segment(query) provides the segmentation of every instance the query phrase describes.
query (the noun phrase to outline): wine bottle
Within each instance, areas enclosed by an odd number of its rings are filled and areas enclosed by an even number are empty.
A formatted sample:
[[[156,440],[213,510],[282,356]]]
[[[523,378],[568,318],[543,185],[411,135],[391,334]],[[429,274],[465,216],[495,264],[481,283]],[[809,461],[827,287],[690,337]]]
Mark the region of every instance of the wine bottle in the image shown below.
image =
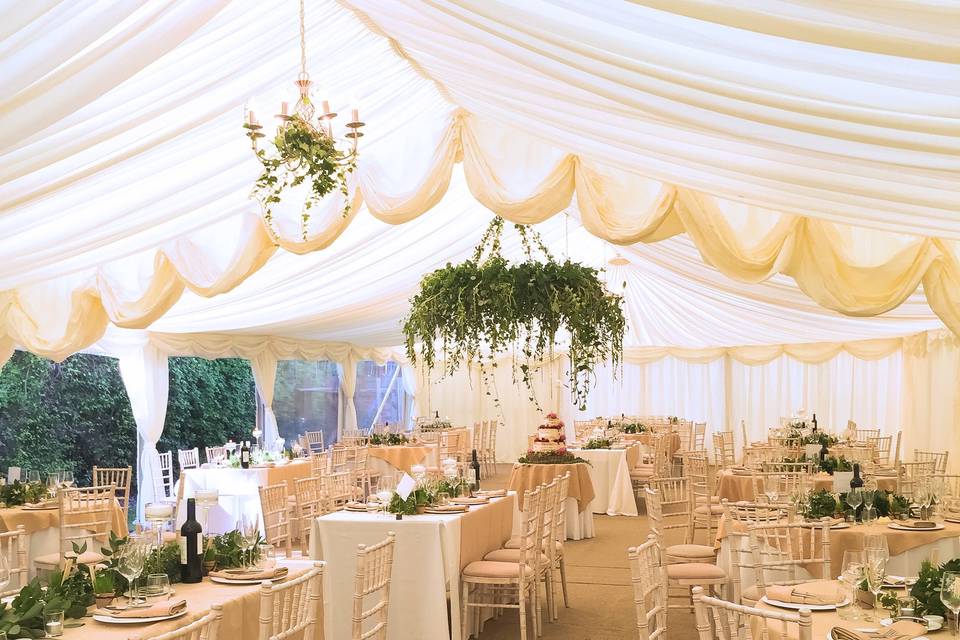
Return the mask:
[[[860,475],[860,463],[854,463],[853,468],[853,476],[850,482],[850,488],[853,489],[861,488],[864,486],[864,482]]]
[[[829,452],[827,445],[827,440],[823,439],[821,442],[820,456],[821,464],[823,464],[827,459]]]
[[[471,487],[473,491],[478,491],[480,488],[480,466],[477,455],[476,449],[472,449],[470,472]]]
[[[244,441],[240,452],[240,456],[241,467],[244,469],[248,469],[250,465],[250,452],[249,441]]]
[[[815,413],[813,413],[812,420],[812,429],[813,433],[816,433],[818,429],[817,419]]]
[[[202,527],[196,519],[196,503],[194,498],[188,498],[187,503],[187,517],[180,530],[180,536],[179,540],[180,548],[181,582],[186,583],[199,583],[202,579],[202,562],[203,544]]]
[[[438,422],[439,420],[439,412],[437,409],[435,412],[435,418]]]

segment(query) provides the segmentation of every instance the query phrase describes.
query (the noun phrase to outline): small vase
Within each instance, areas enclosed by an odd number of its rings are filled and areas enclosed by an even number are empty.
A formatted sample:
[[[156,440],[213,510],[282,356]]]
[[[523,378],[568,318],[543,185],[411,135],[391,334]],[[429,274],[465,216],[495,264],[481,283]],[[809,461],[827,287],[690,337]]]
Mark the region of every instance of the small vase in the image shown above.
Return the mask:
[[[110,592],[112,593],[95,594],[95,600],[97,608],[103,608],[111,604],[115,598],[114,593]]]
[[[215,560],[203,560],[203,570],[204,574],[208,574],[214,570],[216,562]]]
[[[426,509],[426,505],[417,505],[416,508],[416,513],[419,514],[424,514]]]

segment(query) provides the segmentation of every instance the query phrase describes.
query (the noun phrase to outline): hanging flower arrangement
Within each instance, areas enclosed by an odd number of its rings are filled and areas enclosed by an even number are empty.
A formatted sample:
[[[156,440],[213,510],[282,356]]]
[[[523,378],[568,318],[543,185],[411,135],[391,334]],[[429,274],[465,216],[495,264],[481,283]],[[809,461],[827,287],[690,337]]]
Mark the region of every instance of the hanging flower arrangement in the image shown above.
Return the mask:
[[[569,337],[568,349],[570,364],[568,382],[574,404],[584,410],[597,365],[608,360],[617,368],[622,358],[625,323],[621,297],[607,291],[597,269],[567,260],[559,262],[553,258],[536,232],[523,225],[514,225],[520,235],[527,260],[512,265],[501,254],[502,219],[498,217],[491,222],[471,259],[456,265],[449,264],[425,276],[420,282],[420,290],[411,301],[411,310],[403,325],[408,358],[416,364],[418,357],[428,370],[434,369],[440,349],[445,374],[451,374],[464,363],[478,363],[487,385],[487,394],[492,395],[489,374],[497,356],[511,349],[523,358],[513,358],[514,379],[519,374],[535,403],[531,376],[553,352],[559,331],[565,330]],[[542,254],[543,260],[534,259],[535,250]]]

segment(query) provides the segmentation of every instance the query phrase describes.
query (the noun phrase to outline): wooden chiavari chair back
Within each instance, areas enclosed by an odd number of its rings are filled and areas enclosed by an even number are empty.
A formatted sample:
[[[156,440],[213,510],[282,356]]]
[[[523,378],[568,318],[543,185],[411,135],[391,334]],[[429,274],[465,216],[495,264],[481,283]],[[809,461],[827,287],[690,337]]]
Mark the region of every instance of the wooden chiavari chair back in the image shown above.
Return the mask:
[[[265,541],[275,547],[283,546],[286,550],[287,557],[291,556],[292,539],[288,495],[288,486],[286,482],[259,488],[259,492]]]
[[[312,535],[312,524],[314,519],[328,512],[328,502],[322,490],[322,482],[321,477],[311,477],[296,480],[294,484],[295,490],[295,509],[296,537],[300,540],[303,550],[309,549],[310,536]]]
[[[319,478],[327,474],[330,470],[330,461],[328,452],[317,454],[310,454],[309,459],[311,470],[311,476]]]
[[[87,545],[88,551],[78,557],[78,563],[91,564],[102,561],[104,557],[98,552],[101,547],[108,546],[109,536],[112,531],[116,507],[115,486],[111,485],[106,487],[62,488],[58,491],[59,529],[59,552],[34,558],[34,565],[39,569],[55,569],[60,566],[66,556],[73,555],[73,545]]]
[[[28,550],[30,538],[22,523],[12,531],[0,533],[0,553],[6,561],[6,565],[9,569],[9,581],[4,590],[0,590],[0,598],[19,593],[20,589],[28,583]]]
[[[815,579],[828,580],[833,578],[830,563],[830,522],[795,522],[761,523],[753,524],[748,529],[757,585],[761,595],[770,585],[793,585],[811,581],[808,573],[819,573]]]
[[[221,464],[226,458],[226,448],[223,446],[215,446],[211,447],[205,447],[205,452],[206,462],[213,465]]]
[[[913,498],[915,490],[917,490],[924,479],[932,477],[935,473],[936,462],[932,460],[912,462],[900,462],[897,466],[897,493],[909,498]]]
[[[792,510],[783,505],[772,505],[768,503],[747,502],[743,501],[734,503],[723,500],[724,522],[726,529],[729,571],[734,603],[754,605],[763,594],[758,593],[755,585],[744,593],[741,586],[745,582],[754,585],[753,573],[756,569],[753,560],[753,555],[749,545],[749,527],[756,524],[767,524],[793,521],[794,516]]]
[[[706,449],[705,442],[706,444],[706,423],[704,422],[698,423],[694,421],[693,427],[690,451],[701,451],[705,451]]]
[[[690,541],[689,535],[691,516],[690,496],[688,487],[689,479],[685,477],[673,477],[671,478],[656,478],[652,480],[649,487],[645,489],[647,512],[649,518],[650,530],[656,535],[662,546],[666,544],[666,537],[671,530],[683,531],[683,545]]]
[[[347,447],[338,444],[330,448],[328,452],[330,465],[329,463],[330,472],[341,472],[348,469],[349,461],[349,452]]]
[[[178,450],[178,461],[181,472],[186,469],[198,469],[200,466],[200,462],[199,451],[197,447],[191,448],[193,449]]]
[[[683,458],[684,473],[689,480],[690,503],[692,510],[692,516],[690,520],[690,541],[695,541],[697,529],[703,529],[706,534],[706,542],[713,542],[722,511],[717,499],[715,487],[716,477],[709,467],[706,452],[687,453]]]
[[[314,562],[314,566],[301,576],[277,584],[263,584],[260,589],[259,640],[286,640],[293,637],[314,638],[316,634],[316,628],[323,625],[323,562]]]
[[[303,434],[306,441],[306,449],[312,454],[316,454],[321,453],[325,450],[324,437],[323,431],[307,431]]]
[[[893,436],[878,436],[867,440],[867,444],[872,447],[874,454],[874,462],[881,467],[889,467],[891,463],[892,442]]]
[[[155,489],[158,495],[164,498],[174,498],[173,489],[173,467],[172,452],[168,451],[166,452],[158,453],[159,459],[159,477],[154,478],[155,484]]]
[[[130,636],[130,640],[219,640],[219,630],[223,615],[222,604],[214,603],[207,614],[189,624],[175,630],[157,635],[146,636],[136,635]]]
[[[656,535],[650,534],[646,542],[637,547],[628,548],[628,561],[630,566],[639,640],[655,640],[659,638],[666,638],[667,628],[667,580]]]
[[[923,451],[914,449],[914,462],[932,462],[934,465],[934,473],[939,474],[945,474],[947,471],[947,464],[949,451],[938,452],[928,451]]]
[[[865,443],[869,442],[869,440],[880,437],[880,429],[860,429],[855,429],[856,439],[857,443]]]
[[[715,459],[717,467],[721,469],[727,469],[736,466],[736,457],[735,450],[734,435],[732,431],[717,432],[713,434],[713,442]]]
[[[330,510],[340,509],[348,502],[355,498],[356,493],[356,489],[353,483],[353,475],[348,471],[329,473],[321,478],[321,484],[322,490],[328,501]]]
[[[393,531],[389,531],[386,539],[372,546],[358,545],[356,563],[355,586],[353,602],[352,631],[352,640],[386,640],[387,636],[389,596],[393,565],[393,559],[396,535]],[[365,600],[374,594],[379,594],[378,601],[369,608],[365,608]],[[364,626],[369,625],[368,620],[374,624],[365,631]]]
[[[699,640],[739,640],[750,637],[751,619],[757,619],[763,621],[757,625],[760,635],[753,635],[753,640],[773,640],[765,623],[768,619],[798,625],[797,640],[812,640],[812,615],[810,609],[802,608],[795,614],[744,606],[705,595],[701,587],[693,587],[693,594],[696,623]]]
[[[97,487],[104,487],[115,486],[115,496],[124,512],[125,519],[128,513],[130,496],[132,472],[132,467],[129,466],[120,468],[107,468],[94,466],[92,476],[92,486]]]

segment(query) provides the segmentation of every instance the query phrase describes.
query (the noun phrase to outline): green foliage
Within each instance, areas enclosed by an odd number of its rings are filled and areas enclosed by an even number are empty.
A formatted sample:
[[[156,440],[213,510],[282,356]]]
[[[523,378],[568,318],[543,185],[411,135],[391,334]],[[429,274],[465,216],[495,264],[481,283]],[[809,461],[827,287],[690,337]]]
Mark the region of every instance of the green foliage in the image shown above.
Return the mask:
[[[611,440],[607,439],[591,439],[584,445],[583,449],[589,450],[596,449],[610,449],[612,445]]]
[[[647,432],[648,428],[645,424],[641,423],[630,423],[621,425],[621,431],[626,434],[637,434]]]
[[[241,543],[242,535],[240,531],[234,530],[209,539],[207,543],[207,550],[213,552],[208,555],[205,551],[204,560],[213,559],[217,570],[229,569],[243,566],[245,557],[249,562],[254,563],[259,560],[260,556],[259,546],[263,541],[259,535],[256,543],[248,551],[243,551]]]
[[[407,436],[399,433],[376,434],[370,434],[369,441],[369,445],[377,445],[396,446],[406,444],[409,440]]]
[[[136,427],[116,359],[77,353],[59,364],[18,350],[0,371],[0,468],[15,466],[43,473],[60,470],[73,470],[78,486],[89,485],[93,466],[119,467],[136,465]],[[164,432],[159,445],[161,451],[224,442],[248,433],[255,420],[255,402],[253,378],[248,362],[238,359],[206,360],[198,358],[169,358],[170,392]]]
[[[528,451],[526,455],[519,457],[518,462],[522,464],[572,464],[581,463],[590,464],[590,462],[584,459],[567,452],[566,450],[562,450],[555,452],[542,452]]]
[[[949,571],[953,572],[960,571],[960,558],[954,558],[938,566],[933,565],[929,560],[922,561],[917,581],[911,589],[910,595],[917,599],[916,615],[936,615],[945,616],[945,609],[940,599],[940,590],[942,577],[945,572]]]
[[[266,222],[272,231],[272,206],[281,201],[284,190],[299,186],[309,179],[311,186],[310,193],[304,202],[301,217],[302,239],[307,240],[310,211],[324,196],[338,189],[345,199],[343,215],[348,216],[350,209],[347,176],[356,169],[356,155],[351,153],[342,153],[337,150],[334,140],[295,114],[278,131],[273,141],[275,153],[269,154],[261,148],[255,152],[264,169],[255,184],[252,194],[262,205]]]
[[[65,618],[82,618],[90,605],[94,604],[93,588],[87,568],[82,566],[65,578],[59,570],[51,573],[45,588],[37,577],[22,588],[16,597],[10,603],[0,603],[0,631],[5,631],[11,640],[21,638],[42,638],[45,634],[43,619],[43,614],[63,610]]]
[[[489,395],[493,395],[488,367],[496,367],[495,356],[513,347],[522,363],[513,365],[515,379],[518,369],[532,402],[536,403],[532,382],[534,372],[552,352],[558,334],[563,328],[569,335],[569,359],[568,383],[575,403],[582,409],[594,377],[594,368],[609,358],[615,368],[621,361],[625,320],[620,296],[609,293],[594,268],[567,260],[561,263],[554,260],[536,234],[522,225],[514,225],[520,234],[527,256],[526,262],[511,264],[500,254],[500,240],[504,221],[498,217],[493,219],[471,259],[457,265],[449,264],[421,278],[419,292],[411,299],[411,309],[403,324],[407,354],[412,363],[418,359],[416,344],[420,345],[419,357],[429,370],[442,358],[444,373],[452,374],[463,363],[476,362],[480,367]],[[533,242],[547,258],[542,262],[533,259]],[[437,355],[435,342],[439,339],[441,354]],[[490,254],[482,257],[489,244]]]
[[[834,494],[825,489],[819,489],[811,492],[809,496],[806,516],[811,519],[819,519],[825,517],[833,517],[840,507]]]
[[[48,491],[45,485],[41,483],[30,483],[15,481],[13,483],[0,486],[0,502],[8,507],[19,506],[29,503],[36,503],[41,501],[48,497]]]
[[[853,471],[853,463],[849,461],[843,456],[838,457],[832,456],[828,456],[828,457],[820,461],[820,467],[822,471],[832,475],[836,472],[842,472]]]

